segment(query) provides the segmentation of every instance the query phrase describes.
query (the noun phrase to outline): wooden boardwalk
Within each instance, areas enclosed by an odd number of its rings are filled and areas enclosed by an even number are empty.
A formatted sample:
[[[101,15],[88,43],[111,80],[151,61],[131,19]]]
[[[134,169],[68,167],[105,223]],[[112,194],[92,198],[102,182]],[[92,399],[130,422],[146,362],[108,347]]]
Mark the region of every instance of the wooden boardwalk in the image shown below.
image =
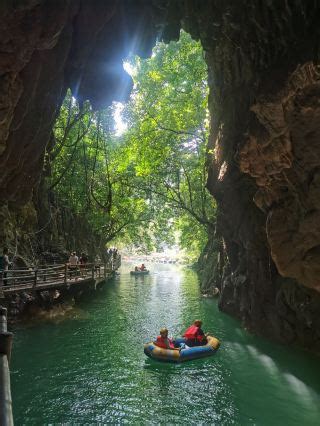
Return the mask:
[[[114,274],[114,272],[120,265],[119,261],[113,264],[105,265],[88,264],[83,267],[70,268],[68,265],[54,265],[44,268],[34,268],[14,270],[9,270],[4,282],[6,284],[0,287],[0,294],[2,291],[4,297],[11,294],[22,292],[39,292],[47,290],[54,290],[64,288],[69,290],[72,286],[94,288]],[[13,426],[12,404],[9,366],[12,338],[12,334],[7,332],[7,321],[6,317],[7,311],[5,308],[0,306],[0,426]]]
[[[73,267],[67,264],[46,266],[47,267],[36,267],[25,269],[9,270],[6,277],[2,277],[0,289],[4,296],[21,292],[39,292],[48,290],[63,289],[69,290],[73,288],[95,288],[101,283],[110,278],[121,265],[121,255],[105,264],[98,264],[90,263]],[[6,308],[0,306],[0,426],[13,426],[12,403],[10,384],[10,378],[9,365],[12,341],[12,334],[7,331],[7,320],[6,316],[7,312]]]
[[[121,255],[105,264],[88,263],[84,265],[80,265],[73,267],[67,264],[54,265],[43,267],[35,267],[26,269],[8,270],[6,278],[2,278],[0,285],[0,291],[2,291],[4,296],[14,293],[33,291],[39,291],[59,289],[64,288],[68,289],[72,286],[96,286],[111,277],[114,273],[121,265]]]

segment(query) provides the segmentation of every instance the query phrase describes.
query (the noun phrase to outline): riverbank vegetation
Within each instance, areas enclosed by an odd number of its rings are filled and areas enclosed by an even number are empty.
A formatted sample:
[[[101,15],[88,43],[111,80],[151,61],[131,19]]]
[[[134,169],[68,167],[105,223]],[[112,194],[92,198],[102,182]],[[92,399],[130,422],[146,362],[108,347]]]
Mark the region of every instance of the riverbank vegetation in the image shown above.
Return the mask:
[[[99,234],[105,243],[139,247],[143,251],[159,250],[164,244],[169,245],[177,244],[186,250],[190,259],[195,261],[207,242],[207,238],[215,223],[215,208],[214,201],[205,188],[207,176],[206,169],[206,147],[209,130],[207,104],[208,92],[206,67],[201,46],[183,31],[179,41],[168,44],[158,43],[155,47],[151,58],[144,60],[137,57],[129,58],[126,66],[133,78],[134,88],[129,102],[120,108],[124,130],[119,134],[114,117],[119,113],[119,105],[114,104],[104,111],[93,111],[89,103],[80,104],[68,92],[55,125],[51,144],[47,149],[45,166],[49,191],[53,193],[56,200],[86,218],[95,233]]]

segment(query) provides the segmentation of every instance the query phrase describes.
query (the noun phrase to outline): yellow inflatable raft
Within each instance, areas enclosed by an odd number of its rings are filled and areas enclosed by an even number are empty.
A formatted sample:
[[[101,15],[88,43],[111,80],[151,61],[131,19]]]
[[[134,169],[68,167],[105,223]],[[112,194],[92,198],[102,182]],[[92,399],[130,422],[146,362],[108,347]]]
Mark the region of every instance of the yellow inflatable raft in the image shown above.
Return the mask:
[[[144,345],[144,353],[149,357],[160,361],[171,362],[182,362],[199,358],[211,356],[215,354],[220,345],[220,343],[218,339],[212,336],[207,336],[207,344],[202,346],[196,346],[192,347],[184,348],[180,350],[174,350],[161,348],[157,346],[152,342],[148,343]],[[181,338],[174,341],[176,346],[185,342],[185,339]]]

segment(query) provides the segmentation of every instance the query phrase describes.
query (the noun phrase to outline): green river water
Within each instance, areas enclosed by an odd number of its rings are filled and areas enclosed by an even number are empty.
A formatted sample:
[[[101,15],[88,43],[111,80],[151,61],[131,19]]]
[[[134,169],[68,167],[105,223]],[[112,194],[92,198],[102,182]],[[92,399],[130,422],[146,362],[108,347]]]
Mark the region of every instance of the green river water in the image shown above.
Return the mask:
[[[197,277],[194,272],[171,265],[154,265],[150,275],[145,277],[130,277],[129,266],[124,265],[115,279],[109,282],[99,291],[80,303],[70,316],[59,322],[39,322],[15,329],[13,356],[11,367],[12,390],[15,425],[70,424],[144,424],[255,425],[320,425],[320,360],[299,350],[281,346],[250,335],[233,319],[218,311],[216,300],[201,297]],[[179,335],[196,318],[202,318],[204,330],[213,332],[221,341],[221,347],[215,356],[178,365],[161,363],[148,359],[143,352],[143,343],[156,336],[160,327],[167,326],[171,335]]]

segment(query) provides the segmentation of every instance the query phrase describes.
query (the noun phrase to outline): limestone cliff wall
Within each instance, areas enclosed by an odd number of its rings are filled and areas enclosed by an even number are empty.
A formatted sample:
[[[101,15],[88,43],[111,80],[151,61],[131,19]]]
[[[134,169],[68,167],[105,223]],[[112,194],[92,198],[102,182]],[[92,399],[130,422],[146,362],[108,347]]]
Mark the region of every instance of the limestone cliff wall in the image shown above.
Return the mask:
[[[0,4],[0,226],[1,244],[9,246],[12,254],[19,253],[31,260],[44,250],[61,252],[66,249],[83,249],[92,254],[102,242],[94,235],[85,220],[69,211],[55,200],[50,200],[41,180],[45,148],[49,142],[53,125],[68,87],[80,102],[89,99],[94,108],[108,105],[114,100],[126,100],[132,87],[131,77],[123,70],[122,61],[130,52],[145,56],[150,53],[158,32],[157,23],[163,13],[160,8],[155,11],[149,1],[85,0],[23,0],[15,2],[9,0]]]
[[[320,2],[209,2],[204,12],[197,2],[189,3],[189,14],[185,19],[185,27],[195,36],[200,38],[205,49],[209,72],[210,97],[209,104],[212,121],[210,148],[214,153],[210,161],[208,188],[219,203],[218,231],[223,238],[228,261],[222,274],[220,308],[241,319],[250,329],[285,342],[296,342],[320,352],[319,315],[320,311],[319,276],[320,255],[318,174],[320,161],[319,148],[319,69],[317,65],[319,49]]]
[[[96,0],[92,2],[84,0],[24,0],[15,2],[11,1],[1,2],[0,12],[0,165],[2,172],[0,176],[0,200],[22,205],[31,197],[32,189],[39,180],[43,161],[44,150],[48,142],[52,127],[68,87],[72,88],[73,93],[80,100],[89,99],[95,108],[108,104],[113,100],[125,100],[132,86],[131,79],[122,67],[122,61],[130,52],[145,55],[150,53],[157,34],[156,23],[161,14],[160,8],[155,15],[149,2],[145,0],[110,1]]]
[[[51,129],[67,87],[81,99],[90,99],[95,107],[125,98],[130,88],[130,80],[122,70],[121,63],[130,50],[143,55],[149,54],[157,36],[167,41],[178,37],[181,26],[202,42],[208,66],[210,91],[209,105],[212,122],[209,150],[210,154],[208,188],[218,201],[218,233],[222,236],[227,261],[221,275],[221,308],[241,319],[251,329],[286,342],[298,342],[320,352],[320,331],[319,264],[320,259],[319,198],[319,175],[320,163],[319,140],[319,61],[320,1],[294,1],[172,0],[146,1],[58,0],[54,2],[39,0],[25,0],[20,2],[5,2],[0,5],[0,163],[0,197],[3,207],[10,212],[24,207],[40,177],[44,152]]]

